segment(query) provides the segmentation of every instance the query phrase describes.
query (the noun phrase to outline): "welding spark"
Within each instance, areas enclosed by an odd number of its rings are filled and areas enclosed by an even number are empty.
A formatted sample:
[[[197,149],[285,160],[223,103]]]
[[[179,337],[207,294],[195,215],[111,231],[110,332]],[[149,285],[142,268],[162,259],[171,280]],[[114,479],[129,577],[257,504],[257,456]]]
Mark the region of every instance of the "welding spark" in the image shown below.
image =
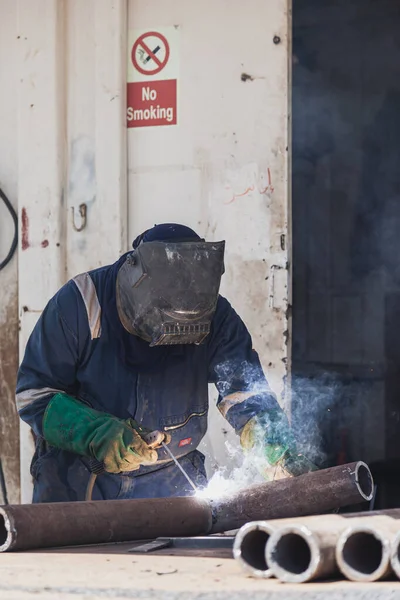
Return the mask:
[[[213,475],[208,484],[205,488],[197,490],[196,497],[205,499],[210,500],[218,500],[231,495],[233,493],[238,491],[241,487],[239,483],[229,479],[225,479],[221,472],[218,472]]]

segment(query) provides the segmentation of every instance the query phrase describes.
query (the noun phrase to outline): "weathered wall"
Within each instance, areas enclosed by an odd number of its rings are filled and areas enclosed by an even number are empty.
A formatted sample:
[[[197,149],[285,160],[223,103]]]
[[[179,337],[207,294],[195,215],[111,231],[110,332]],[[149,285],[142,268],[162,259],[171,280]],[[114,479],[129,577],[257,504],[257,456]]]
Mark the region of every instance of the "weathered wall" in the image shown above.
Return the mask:
[[[254,0],[245,8],[240,0],[196,3],[173,0],[164,2],[129,0],[0,0],[0,73],[0,115],[3,128],[0,144],[0,181],[4,175],[6,191],[18,204],[21,226],[19,265],[20,358],[31,330],[50,297],[72,275],[112,261],[129,247],[132,237],[143,228],[165,219],[184,221],[211,239],[227,239],[226,271],[223,290],[247,323],[275,391],[281,394],[286,370],[287,247],[288,163],[288,36],[290,17],[288,0]],[[126,144],[126,77],[128,54],[127,29],[176,25],[180,35],[179,124],[175,127],[130,132]],[[16,360],[16,285],[16,259],[1,277],[8,277],[0,292],[7,300],[1,308],[1,322],[13,331],[13,363],[7,345],[1,368],[15,374]],[[29,468],[33,445],[28,429],[21,425],[22,501],[31,500]],[[210,421],[213,454],[223,453],[225,423],[212,411]],[[13,407],[14,382],[8,377],[5,403]],[[10,434],[11,416],[5,416],[7,444],[15,444],[15,432]],[[127,175],[129,179],[129,220],[127,216]],[[14,314],[14,325],[5,315]]]
[[[244,5],[241,0],[205,0],[196,3],[183,0],[129,0],[129,40],[135,40],[135,31],[156,31],[160,27],[170,37],[171,53],[169,60],[177,64],[174,71],[178,81],[178,125],[134,128],[128,130],[129,240],[156,222],[182,221],[210,240],[226,239],[226,269],[221,289],[248,326],[270,383],[282,401],[287,364],[288,244],[288,142],[290,7],[288,0],[251,0]],[[212,386],[207,445],[218,464],[230,464],[224,441],[237,445],[237,437],[215,408],[215,390]],[[147,79],[150,85],[162,75],[157,73]],[[131,70],[131,45],[127,50],[127,62]]]
[[[19,501],[19,448],[18,419],[16,415],[14,398],[15,378],[18,362],[18,309],[17,286],[17,255],[15,254],[11,262],[0,273],[0,458],[3,467],[9,501]],[[16,133],[17,115],[15,111],[17,75],[15,69],[16,25],[16,6],[7,0],[0,0],[0,121],[1,125],[0,146],[0,187],[7,196],[14,207],[17,208],[17,137]],[[6,257],[13,239],[14,228],[11,216],[0,200],[0,262]],[[0,489],[0,501],[2,496]]]
[[[125,45],[126,1],[121,0],[17,0],[18,35],[17,65],[18,81],[17,119],[18,125],[18,197],[21,220],[21,241],[19,252],[19,303],[21,314],[20,358],[31,331],[50,297],[73,275],[112,262],[125,250],[126,203],[125,86]],[[33,448],[29,429],[21,422],[21,454],[22,500],[29,503],[32,489],[29,469]],[[84,205],[85,219],[79,216]]]

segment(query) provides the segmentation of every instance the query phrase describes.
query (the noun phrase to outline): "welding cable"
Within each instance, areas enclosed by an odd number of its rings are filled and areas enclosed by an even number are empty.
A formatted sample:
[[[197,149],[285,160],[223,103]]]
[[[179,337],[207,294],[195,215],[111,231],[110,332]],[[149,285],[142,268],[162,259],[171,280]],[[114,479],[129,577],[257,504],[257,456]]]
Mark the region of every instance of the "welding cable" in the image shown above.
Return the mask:
[[[96,473],[91,473],[86,490],[85,497],[85,501],[92,501],[92,496],[95,483],[96,483],[97,475]]]
[[[17,247],[18,241],[18,218],[16,212],[11,204],[9,200],[1,188],[0,189],[0,197],[3,201],[11,216],[14,224],[14,234],[11,246],[9,251],[5,259],[0,262],[0,271],[6,267],[11,260]]]

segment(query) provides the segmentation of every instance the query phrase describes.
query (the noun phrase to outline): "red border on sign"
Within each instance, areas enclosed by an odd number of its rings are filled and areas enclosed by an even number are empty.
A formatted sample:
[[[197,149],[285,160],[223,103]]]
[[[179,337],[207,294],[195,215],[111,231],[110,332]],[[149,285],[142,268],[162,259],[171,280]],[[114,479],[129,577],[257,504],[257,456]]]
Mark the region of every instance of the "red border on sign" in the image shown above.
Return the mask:
[[[161,34],[157,32],[148,32],[141,35],[135,42],[132,49],[131,56],[132,62],[135,69],[141,74],[151,76],[156,74],[160,72],[166,65],[168,61],[170,54],[170,50],[168,42],[166,38]],[[144,39],[149,36],[153,36],[159,38],[164,44],[166,53],[163,61],[161,62],[158,58],[152,51],[145,42]],[[142,68],[138,63],[135,56],[137,48],[140,45],[151,58],[155,61],[158,66],[153,70],[149,71]]]

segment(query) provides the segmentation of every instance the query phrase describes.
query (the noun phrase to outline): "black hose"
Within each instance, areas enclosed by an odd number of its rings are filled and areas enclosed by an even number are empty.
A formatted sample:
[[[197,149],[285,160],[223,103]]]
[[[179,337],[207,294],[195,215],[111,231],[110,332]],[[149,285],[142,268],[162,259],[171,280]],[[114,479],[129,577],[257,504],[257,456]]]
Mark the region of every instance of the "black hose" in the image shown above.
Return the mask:
[[[1,459],[0,460],[0,489],[3,497],[3,501],[4,505],[8,505],[8,502],[7,489]]]
[[[9,251],[6,257],[0,264],[0,271],[6,267],[11,260],[17,247],[18,243],[18,218],[16,212],[5,194],[0,187],[0,197],[3,201],[8,210],[9,211],[14,223],[14,234],[11,246]]]

